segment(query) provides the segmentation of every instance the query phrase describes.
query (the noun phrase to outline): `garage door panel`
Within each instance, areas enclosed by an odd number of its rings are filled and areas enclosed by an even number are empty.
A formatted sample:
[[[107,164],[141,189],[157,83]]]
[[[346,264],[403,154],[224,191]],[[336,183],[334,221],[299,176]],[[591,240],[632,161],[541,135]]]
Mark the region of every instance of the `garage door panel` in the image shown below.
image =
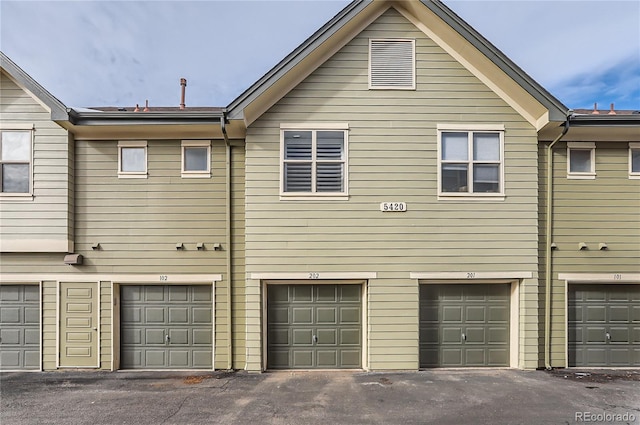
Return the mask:
[[[360,329],[339,329],[340,334],[339,343],[340,346],[360,346],[362,339]]]
[[[121,368],[146,368],[157,369],[166,368],[183,369],[212,367],[212,288],[208,285],[122,285],[121,290]]]
[[[192,329],[192,344],[195,346],[202,345],[206,345],[210,346],[212,343],[212,332],[208,329]],[[211,360],[209,356],[209,361]]]
[[[635,300],[640,298],[640,285],[632,284],[623,285],[617,284],[592,284],[588,285],[570,285],[568,299],[568,348],[569,366],[606,367],[637,367],[640,363],[636,357],[636,351],[640,349],[640,326],[635,318],[640,309]]]
[[[189,307],[169,307],[168,310],[169,317],[169,321],[173,324],[184,324],[189,322]]]
[[[3,345],[19,345],[23,344],[23,340],[22,336],[24,331],[23,329],[8,329],[4,328],[0,330],[0,334],[1,340]]]
[[[292,285],[267,285],[267,367],[277,369],[300,368],[353,368],[360,367],[362,338],[361,321],[361,285],[306,285],[294,284]]]
[[[185,344],[185,345],[189,344],[189,334],[190,330],[186,328],[181,329],[169,329],[169,339],[170,337],[169,343],[172,345]]]
[[[191,321],[193,324],[210,325],[212,321],[212,309],[209,307],[204,308],[198,307],[192,307],[192,319]],[[206,303],[211,300],[200,300]]]
[[[292,323],[298,325],[308,325],[313,323],[313,309],[310,307],[298,307],[292,309],[292,319],[293,317]]]
[[[293,329],[292,334],[292,339],[293,345],[311,345],[313,341],[313,329]]]
[[[510,323],[510,288],[508,284],[439,284],[437,285],[420,285],[420,367],[509,366]]]
[[[317,353],[317,367],[322,368],[338,368],[338,354],[336,350],[332,350],[328,351],[318,350]]]
[[[338,316],[336,307],[318,307],[315,309],[316,313],[316,323],[319,325],[336,325]]]
[[[0,313],[0,323],[5,325],[12,324],[21,324],[22,308],[20,307],[4,307]]]

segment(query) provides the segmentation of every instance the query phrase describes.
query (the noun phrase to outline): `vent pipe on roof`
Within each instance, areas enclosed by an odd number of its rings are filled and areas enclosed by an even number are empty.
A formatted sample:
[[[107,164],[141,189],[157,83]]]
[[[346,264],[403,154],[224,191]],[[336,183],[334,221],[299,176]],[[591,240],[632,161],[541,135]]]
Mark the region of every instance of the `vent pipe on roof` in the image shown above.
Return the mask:
[[[187,81],[185,78],[181,78],[180,80],[181,92],[180,109],[183,110],[185,109],[185,98]]]
[[[615,115],[616,113],[614,109],[614,103],[611,103],[610,106],[610,110],[608,114],[609,115]]]
[[[592,114],[600,114],[600,112],[598,110],[598,104],[596,103],[594,103],[594,111],[593,109]]]
[[[145,102],[145,106],[143,110],[143,112],[148,112],[149,110],[149,102],[147,99]]]

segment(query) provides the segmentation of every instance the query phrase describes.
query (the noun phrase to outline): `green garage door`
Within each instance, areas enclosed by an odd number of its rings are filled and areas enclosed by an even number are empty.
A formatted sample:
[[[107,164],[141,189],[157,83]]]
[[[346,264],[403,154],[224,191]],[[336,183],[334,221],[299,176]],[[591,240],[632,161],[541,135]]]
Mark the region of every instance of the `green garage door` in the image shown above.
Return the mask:
[[[267,342],[268,349],[267,360],[267,367],[271,369],[360,368],[362,352],[361,285],[306,285],[268,285]]]
[[[592,285],[570,285],[568,303],[568,366],[597,367],[640,367],[640,285]]]
[[[38,285],[0,285],[0,370],[40,370],[40,298]]]
[[[169,286],[139,285],[139,286],[121,286],[121,368],[176,369],[212,369],[212,287],[208,285],[185,285]]]
[[[499,367],[509,366],[510,284],[445,284],[441,285],[420,285],[420,368],[439,367]]]

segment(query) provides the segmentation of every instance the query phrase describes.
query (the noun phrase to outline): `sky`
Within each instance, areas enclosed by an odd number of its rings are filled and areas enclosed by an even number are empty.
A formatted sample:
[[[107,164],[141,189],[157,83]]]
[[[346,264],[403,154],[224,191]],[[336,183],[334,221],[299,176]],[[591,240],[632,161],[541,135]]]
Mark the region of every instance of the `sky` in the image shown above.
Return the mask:
[[[76,0],[59,1],[0,0],[0,49],[52,94],[70,107],[143,105],[148,99],[150,106],[178,106],[180,99],[180,77],[187,78],[186,106],[226,106],[350,2],[342,0],[241,1],[203,0],[170,1]],[[640,0],[501,0],[443,0],[447,5],[570,109],[592,108],[596,101],[602,110],[614,102],[616,109],[640,110]]]

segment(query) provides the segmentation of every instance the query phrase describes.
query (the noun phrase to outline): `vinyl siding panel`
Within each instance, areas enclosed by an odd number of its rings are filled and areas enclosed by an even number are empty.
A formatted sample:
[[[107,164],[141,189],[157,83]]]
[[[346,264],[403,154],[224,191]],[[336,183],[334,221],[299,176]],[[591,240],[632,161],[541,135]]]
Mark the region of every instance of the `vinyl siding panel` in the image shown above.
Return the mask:
[[[32,155],[33,161],[33,199],[10,199],[0,196],[0,214],[2,221],[0,228],[0,238],[7,244],[14,240],[34,239],[39,240],[45,239],[57,241],[66,248],[66,241],[73,241],[73,158],[70,146],[68,132],[50,120],[50,112],[20,87],[3,72],[0,76],[0,114],[3,126],[14,124],[24,124],[33,125],[34,130],[33,149]],[[38,249],[38,243],[33,243],[33,249]],[[11,248],[3,248],[4,253]]]
[[[494,93],[432,41],[391,8],[273,106],[247,130],[247,272],[378,272],[378,279],[369,281],[368,315],[385,318],[385,328],[369,321],[369,365],[372,369],[405,368],[415,369],[418,365],[418,282],[409,279],[409,272],[529,271],[537,275],[537,137],[536,130]],[[280,168],[280,123],[349,123],[349,200],[279,200]],[[437,125],[446,123],[497,124],[505,126],[505,200],[437,200]],[[403,38],[416,38],[417,85],[414,91],[368,90],[368,38]],[[528,313],[520,318],[522,327],[534,327],[537,314],[537,290],[528,287],[520,293]],[[384,201],[405,201],[409,211],[402,213],[381,213],[378,204]],[[536,355],[537,345],[522,334],[522,359]],[[252,349],[259,350],[260,327],[254,327],[246,344],[256,344]],[[376,290],[391,290],[393,297],[376,295]],[[383,352],[385,346],[400,347],[394,352]]]
[[[596,178],[592,180],[575,180],[567,178],[567,156],[566,143],[560,142],[554,148],[553,175],[554,181],[552,241],[556,243],[558,249],[553,251],[551,327],[551,366],[562,367],[566,364],[565,338],[566,326],[566,283],[557,279],[558,273],[588,273],[611,274],[640,273],[640,180],[628,179],[628,143],[596,142],[595,159]],[[540,225],[541,233],[540,246],[541,306],[544,302],[545,262],[545,235],[547,175],[547,150],[544,144],[540,147]],[[577,246],[581,242],[588,244],[588,250],[580,251]],[[607,243],[608,250],[601,251],[598,247],[599,243]],[[541,338],[540,352],[543,359],[544,342]],[[540,315],[541,333],[544,326],[544,316]]]

